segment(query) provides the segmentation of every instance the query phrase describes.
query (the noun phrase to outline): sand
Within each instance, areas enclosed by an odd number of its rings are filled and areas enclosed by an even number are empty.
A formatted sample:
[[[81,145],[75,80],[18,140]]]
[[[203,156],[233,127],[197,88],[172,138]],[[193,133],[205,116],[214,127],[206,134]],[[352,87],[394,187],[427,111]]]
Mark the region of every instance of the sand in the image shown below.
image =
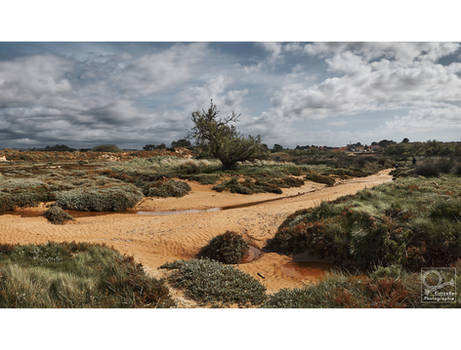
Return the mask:
[[[64,225],[53,225],[41,216],[10,214],[0,215],[0,243],[16,243],[20,244],[71,241],[81,241],[106,244],[126,254],[133,255],[137,261],[143,264],[147,272],[157,277],[163,277],[166,272],[157,268],[162,264],[176,260],[192,258],[211,238],[228,230],[242,233],[254,247],[262,248],[268,239],[272,238],[285,218],[297,210],[316,206],[322,201],[333,200],[341,196],[353,194],[362,189],[372,187],[392,180],[388,169],[367,177],[347,180],[333,187],[326,187],[320,184],[309,182],[298,188],[284,189],[282,194],[266,194],[245,195],[226,193],[218,193],[211,190],[212,186],[190,183],[192,190],[190,194],[182,198],[146,199],[139,204],[137,209],[145,211],[160,211],[194,209],[206,209],[281,198],[277,201],[267,202],[252,206],[213,212],[183,213],[172,215],[141,215],[133,213],[117,213],[84,217],[79,217],[74,221]],[[267,252],[258,259],[246,264],[239,264],[238,268],[252,275],[263,283],[270,292],[285,288],[300,287],[307,283],[313,283],[323,277],[328,268],[325,264],[312,263],[299,265],[294,263],[292,257]],[[46,209],[43,205],[32,210],[36,213],[41,213]],[[299,196],[283,198],[299,194]],[[264,279],[257,274],[263,274]]]

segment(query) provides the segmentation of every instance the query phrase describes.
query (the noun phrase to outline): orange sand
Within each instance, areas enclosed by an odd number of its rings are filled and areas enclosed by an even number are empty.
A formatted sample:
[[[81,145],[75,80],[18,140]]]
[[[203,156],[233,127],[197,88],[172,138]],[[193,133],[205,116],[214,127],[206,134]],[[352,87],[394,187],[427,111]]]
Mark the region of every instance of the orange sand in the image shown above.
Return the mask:
[[[52,225],[42,216],[5,214],[0,216],[0,243],[43,243],[49,241],[82,241],[107,244],[126,254],[133,255],[137,261],[143,264],[147,272],[159,277],[164,276],[165,271],[158,269],[159,265],[179,259],[192,258],[211,238],[228,230],[239,232],[245,235],[253,246],[262,248],[268,239],[273,237],[278,227],[286,217],[297,210],[316,206],[322,201],[333,200],[341,196],[353,194],[362,189],[390,181],[389,169],[368,177],[348,180],[333,187],[328,187],[308,181],[303,187],[284,189],[282,194],[266,194],[245,195],[226,193],[218,193],[211,190],[211,186],[190,183],[192,190],[190,194],[182,198],[146,199],[138,205],[138,210],[176,210],[213,208],[283,197],[305,192],[306,194],[248,207],[221,211],[180,214],[165,216],[149,216],[132,213],[120,213],[82,217],[65,225]],[[299,287],[306,283],[314,282],[323,276],[326,266],[319,264],[296,266],[290,257],[268,252],[258,259],[246,264],[237,265],[240,269],[252,275],[263,283],[269,291],[275,291],[281,288]],[[44,212],[44,206],[32,209],[37,212]],[[258,272],[263,275],[264,279],[258,276]]]

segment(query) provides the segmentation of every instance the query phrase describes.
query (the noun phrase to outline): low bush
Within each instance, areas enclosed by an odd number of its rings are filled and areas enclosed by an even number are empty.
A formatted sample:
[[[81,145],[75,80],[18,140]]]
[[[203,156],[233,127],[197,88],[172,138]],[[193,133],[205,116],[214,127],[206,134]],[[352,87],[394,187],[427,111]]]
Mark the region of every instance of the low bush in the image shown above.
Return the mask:
[[[437,177],[440,175],[441,171],[439,167],[437,162],[433,160],[427,160],[419,162],[416,166],[415,171],[417,175],[419,175],[427,177]]]
[[[7,193],[0,192],[0,212],[12,211],[18,206],[13,196]]]
[[[62,208],[83,211],[124,211],[135,206],[142,198],[143,196],[135,186],[128,184],[123,185],[98,188],[99,187],[79,188],[67,191],[59,192],[56,197],[56,204]]]
[[[329,186],[333,186],[335,183],[335,179],[330,176],[326,175],[322,175],[312,171],[310,172],[309,172],[305,175],[305,179],[308,180],[319,183],[327,184],[325,185]]]
[[[357,277],[336,273],[329,276],[317,284],[298,289],[283,289],[269,297],[263,307],[270,308],[388,308],[409,308],[422,307],[419,274],[413,274],[397,275],[394,273],[388,274],[380,270],[378,273],[370,276]]]
[[[0,245],[0,307],[21,308],[88,308],[163,307],[170,307],[175,305],[164,282],[146,275],[141,265],[134,262],[133,258],[120,255],[117,251],[104,246],[84,243],[49,243],[41,245]]]
[[[53,204],[44,214],[45,218],[53,224],[63,224],[67,221],[73,220],[73,217],[64,211],[61,207],[54,205]]]
[[[210,304],[217,306],[232,304],[237,304],[241,306],[258,305],[264,302],[266,297],[265,292],[265,287],[251,276],[231,266],[223,264],[219,262],[206,259],[195,259],[187,261],[177,261],[161,266],[161,268],[176,270],[169,276],[168,280],[174,287],[185,290],[186,295],[196,301],[202,304]]]
[[[145,187],[144,191],[143,191],[146,196],[153,197],[182,197],[188,194],[191,189],[189,185],[185,182],[172,180],[165,181],[167,182],[160,181],[156,182]]]
[[[115,145],[113,144],[105,144],[103,145],[99,145],[92,148],[92,151],[95,152],[122,152],[122,150]]]
[[[221,191],[227,190],[232,193],[247,194],[262,193],[266,192],[279,194],[283,193],[280,187],[275,184],[268,182],[264,182],[260,180],[255,181],[248,177],[241,181],[236,177],[232,177],[231,179],[223,182],[213,187],[212,189],[218,192],[223,192]]]
[[[382,185],[369,190],[360,191],[357,195],[344,197],[329,203],[325,202],[315,208],[299,211],[289,216],[279,228],[274,238],[268,242],[266,249],[287,254],[299,253],[307,251],[321,258],[328,259],[345,268],[367,270],[379,265],[386,266],[398,264],[410,270],[418,270],[424,266],[448,266],[461,257],[461,228],[459,195],[461,191],[457,178],[448,176],[439,179],[437,183],[430,179],[418,178],[402,178],[394,183]]]
[[[0,192],[0,212],[7,211],[11,211],[18,207],[22,208],[25,207],[33,207],[42,202],[46,202],[55,200],[55,194],[52,187],[40,181],[31,181],[27,179],[5,179],[1,185]]]
[[[203,185],[216,184],[220,177],[219,175],[209,174],[197,174],[195,175],[179,175],[178,177],[182,179],[193,181],[196,181]]]
[[[249,247],[241,235],[230,231],[228,231],[223,234],[217,236],[210,240],[208,244],[202,248],[198,254],[198,258],[207,258],[227,264],[239,264],[247,253],[248,253]]]

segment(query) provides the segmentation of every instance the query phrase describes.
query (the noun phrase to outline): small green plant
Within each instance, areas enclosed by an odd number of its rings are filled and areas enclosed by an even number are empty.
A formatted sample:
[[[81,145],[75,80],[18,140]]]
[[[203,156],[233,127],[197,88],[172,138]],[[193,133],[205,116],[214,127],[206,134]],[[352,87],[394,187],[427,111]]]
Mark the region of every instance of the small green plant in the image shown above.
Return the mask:
[[[330,176],[318,174],[318,173],[311,171],[306,174],[305,179],[308,180],[319,183],[327,184],[325,185],[329,186],[333,186],[335,183],[335,179]]]
[[[191,298],[204,305],[209,304],[216,306],[234,304],[242,306],[253,304],[258,305],[264,302],[266,298],[264,286],[251,276],[229,265],[225,265],[219,262],[206,259],[195,259],[187,261],[178,261],[160,266],[165,269],[176,270],[169,276],[168,280],[174,287],[185,290],[186,295]]]
[[[249,247],[241,235],[227,230],[225,233],[217,236],[210,240],[208,244],[202,248],[198,254],[198,258],[206,258],[218,261],[227,264],[239,264],[247,253],[248,253]]]
[[[84,211],[124,211],[135,206],[140,201],[143,196],[135,186],[128,184],[122,185],[98,188],[99,187],[77,188],[72,190],[60,192],[57,194],[56,202],[61,208]]]
[[[73,217],[67,213],[60,207],[56,205],[52,205],[44,214],[45,218],[53,224],[63,224],[68,221],[73,220]]]
[[[239,181],[238,177],[232,177],[231,179],[214,186],[212,189],[218,192],[223,192],[221,191],[227,190],[232,193],[247,194],[262,193],[266,192],[280,194],[283,192],[278,185],[273,183],[268,182],[264,182],[264,180],[258,180],[254,181],[252,178],[246,177],[243,181]]]
[[[154,183],[147,186],[144,190],[144,195],[152,197],[182,197],[186,195],[190,192],[191,189],[188,183],[181,181],[169,180],[165,182],[162,181],[158,181]]]

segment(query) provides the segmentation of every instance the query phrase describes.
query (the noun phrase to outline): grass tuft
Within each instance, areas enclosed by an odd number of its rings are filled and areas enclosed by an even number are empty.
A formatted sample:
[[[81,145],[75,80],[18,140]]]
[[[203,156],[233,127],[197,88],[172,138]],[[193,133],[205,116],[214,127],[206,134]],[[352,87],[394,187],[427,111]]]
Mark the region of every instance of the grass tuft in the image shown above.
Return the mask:
[[[168,280],[174,287],[185,290],[186,295],[203,305],[208,304],[215,306],[219,306],[233,304],[238,304],[239,306],[258,305],[262,304],[266,298],[264,286],[251,276],[233,267],[216,261],[205,259],[195,259],[187,261],[177,261],[161,266],[161,268],[176,270],[169,276]]]
[[[132,307],[170,307],[175,305],[164,282],[146,275],[141,265],[135,263],[132,257],[123,256],[113,249],[101,245],[74,243],[50,243],[42,245],[0,245],[0,307],[7,308],[100,308],[115,307],[119,308]]]
[[[53,224],[63,224],[68,221],[73,220],[73,217],[67,213],[60,207],[56,205],[52,205],[44,214],[45,218]]]
[[[202,248],[198,254],[198,258],[206,258],[228,264],[239,264],[247,253],[248,253],[249,247],[241,235],[227,230],[225,233],[217,236],[210,240],[208,244]]]

